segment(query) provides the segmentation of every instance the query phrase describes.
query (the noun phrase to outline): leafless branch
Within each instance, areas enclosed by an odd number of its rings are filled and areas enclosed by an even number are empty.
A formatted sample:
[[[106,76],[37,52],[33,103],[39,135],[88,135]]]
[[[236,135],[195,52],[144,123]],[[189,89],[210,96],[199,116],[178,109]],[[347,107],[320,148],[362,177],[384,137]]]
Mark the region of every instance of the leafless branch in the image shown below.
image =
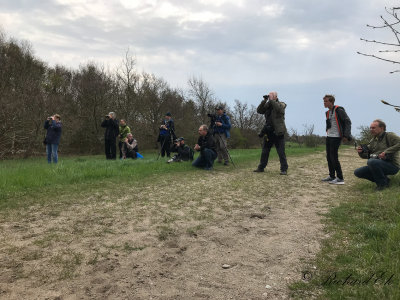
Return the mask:
[[[364,56],[372,57],[380,60],[382,60],[388,62],[390,62],[396,64],[400,64],[400,62],[396,61],[383,58],[373,55],[369,54],[361,53],[362,52],[358,52],[356,53]]]

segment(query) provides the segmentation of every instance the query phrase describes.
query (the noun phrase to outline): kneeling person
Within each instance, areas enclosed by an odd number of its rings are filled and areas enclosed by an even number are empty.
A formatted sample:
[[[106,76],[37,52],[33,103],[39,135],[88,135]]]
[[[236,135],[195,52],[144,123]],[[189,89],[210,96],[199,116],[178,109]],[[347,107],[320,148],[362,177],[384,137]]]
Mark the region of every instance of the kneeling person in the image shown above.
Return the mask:
[[[215,141],[212,135],[208,130],[207,125],[201,125],[198,131],[199,135],[198,143],[194,147],[195,150],[200,152],[199,157],[191,164],[194,166],[199,168],[203,168],[206,170],[211,170],[213,166],[214,162],[217,157]]]
[[[398,153],[400,149],[400,137],[391,132],[386,132],[386,125],[383,121],[378,119],[373,121],[370,126],[370,131],[373,137],[372,139],[366,147],[358,146],[356,149],[360,157],[368,159],[367,166],[359,168],[354,171],[354,175],[360,178],[364,178],[376,183],[376,190],[383,190],[389,186],[389,179],[386,175],[394,175],[400,170],[400,159]]]
[[[183,137],[179,137],[181,138],[176,139],[174,143],[174,145],[171,149],[171,152],[176,152],[179,154],[174,155],[171,159],[167,161],[168,163],[175,162],[179,162],[184,161],[193,160],[193,150],[187,145],[186,145]]]
[[[126,138],[122,146],[122,157],[123,159],[130,158],[134,159],[137,158],[137,154],[138,150],[137,141],[134,139],[132,134],[130,133],[128,133]]]

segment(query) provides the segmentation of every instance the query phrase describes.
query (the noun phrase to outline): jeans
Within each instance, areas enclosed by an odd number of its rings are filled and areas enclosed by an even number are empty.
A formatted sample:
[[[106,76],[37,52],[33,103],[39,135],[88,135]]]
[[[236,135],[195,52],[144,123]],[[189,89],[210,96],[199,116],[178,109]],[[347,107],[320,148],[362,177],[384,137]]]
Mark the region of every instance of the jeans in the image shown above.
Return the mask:
[[[57,163],[58,161],[58,144],[47,144],[46,147],[47,158],[49,165],[51,162],[53,157],[53,163]]]
[[[217,154],[213,150],[205,148],[206,149],[202,150],[198,158],[194,161],[193,160],[192,166],[200,168],[204,168],[208,169],[213,167],[214,161],[217,157]]]
[[[285,144],[284,135],[280,136],[276,136],[275,134],[269,134],[268,136],[268,140],[264,140],[261,156],[260,161],[260,165],[259,163],[258,169],[262,170],[266,167],[268,163],[269,155],[271,149],[273,145],[275,145],[280,161],[280,170],[283,171],[287,171],[288,167],[287,161],[285,153]]]
[[[340,163],[338,157],[338,150],[341,143],[341,138],[339,137],[327,137],[326,140],[326,156],[328,163],[329,172],[329,176],[332,178],[338,177],[339,179],[343,179],[343,175]],[[335,175],[336,172],[336,176]]]
[[[383,186],[387,185],[389,180],[386,175],[395,175],[399,170],[399,168],[390,162],[385,160],[377,159],[368,159],[366,166],[359,168],[354,171],[354,175],[359,178],[364,178],[376,183],[379,186]]]

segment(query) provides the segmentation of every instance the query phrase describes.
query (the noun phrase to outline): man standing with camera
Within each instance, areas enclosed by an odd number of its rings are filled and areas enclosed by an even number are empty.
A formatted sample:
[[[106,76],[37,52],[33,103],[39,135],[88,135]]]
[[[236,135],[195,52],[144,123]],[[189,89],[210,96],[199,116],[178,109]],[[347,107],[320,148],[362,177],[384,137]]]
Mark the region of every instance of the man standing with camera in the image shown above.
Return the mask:
[[[46,144],[47,160],[50,165],[53,157],[53,163],[57,163],[58,161],[58,146],[59,144],[62,131],[62,124],[60,120],[60,115],[56,114],[55,115],[48,117],[44,124],[44,129],[48,130],[47,131],[46,136],[44,142]]]
[[[109,114],[105,116],[105,120],[101,123],[101,127],[105,128],[105,151],[106,159],[116,159],[116,139],[119,133],[119,123],[114,112],[110,112]]]
[[[257,113],[264,114],[266,122],[259,136],[264,138],[260,162],[257,168],[254,172],[263,172],[268,163],[269,155],[272,146],[275,145],[280,161],[280,175],[287,175],[288,166],[285,153],[285,143],[284,136],[286,132],[285,119],[285,110],[287,105],[283,102],[280,102],[277,96],[277,92],[270,92],[269,95],[263,96],[263,100],[257,108]]]
[[[400,170],[400,159],[399,155],[400,145],[400,137],[392,132],[386,132],[386,124],[381,120],[377,119],[372,122],[370,126],[370,132],[373,137],[368,145],[358,146],[356,149],[360,157],[368,159],[367,166],[359,168],[354,171],[354,175],[359,178],[364,178],[376,183],[376,190],[379,191],[389,187],[390,180],[386,175],[394,175]]]
[[[161,157],[165,157],[165,153],[169,159],[170,156],[171,142],[171,136],[174,140],[176,139],[175,132],[174,122],[172,118],[171,112],[167,112],[163,121],[159,129],[159,133],[158,142],[160,142],[161,146]]]
[[[231,124],[229,116],[225,112],[223,106],[220,105],[216,107],[216,114],[212,116],[211,124],[213,131],[213,135],[216,143],[216,147],[218,159],[218,163],[222,163],[222,158],[224,161],[224,165],[229,165],[229,158],[227,146],[227,139],[230,138],[230,132]]]
[[[322,179],[322,181],[331,183],[329,184],[344,185],[344,180],[342,171],[338,156],[338,150],[342,140],[347,141],[351,141],[351,121],[343,107],[335,105],[335,97],[332,95],[326,95],[323,97],[324,107],[329,109],[326,113],[326,130],[327,134],[326,143],[326,157],[328,162],[329,174],[327,178]]]

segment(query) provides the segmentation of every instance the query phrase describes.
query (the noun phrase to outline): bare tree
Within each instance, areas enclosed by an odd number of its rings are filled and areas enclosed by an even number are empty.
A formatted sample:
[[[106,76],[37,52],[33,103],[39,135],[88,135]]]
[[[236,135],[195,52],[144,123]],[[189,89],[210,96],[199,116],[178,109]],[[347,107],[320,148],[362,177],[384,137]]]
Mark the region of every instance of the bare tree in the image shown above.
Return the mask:
[[[257,113],[255,105],[251,105],[251,107],[248,107],[247,103],[243,103],[238,100],[235,100],[235,105],[232,114],[232,122],[234,126],[242,130],[250,130],[259,131],[263,125],[264,121],[263,115]]]
[[[214,97],[214,94],[206,82],[205,82],[200,78],[194,76],[188,80],[189,90],[189,95],[193,97],[193,100],[196,104],[198,111],[198,116],[200,120],[199,121],[203,124],[207,123],[208,119],[207,115],[210,111],[213,112],[216,104],[216,101]]]
[[[363,52],[357,52],[358,54],[371,57],[377,59],[395,64],[400,64],[399,58],[393,58],[394,54],[398,54],[400,51],[399,46],[400,48],[400,19],[397,13],[400,9],[400,7],[396,7],[388,8],[384,7],[388,15],[388,18],[381,16],[380,17],[383,23],[382,25],[378,26],[366,25],[373,29],[389,29],[393,33],[395,40],[394,42],[371,40],[360,38],[367,43],[372,43],[391,48],[389,49],[378,50],[379,55],[362,53]],[[389,73],[400,72],[400,70],[395,70]]]

